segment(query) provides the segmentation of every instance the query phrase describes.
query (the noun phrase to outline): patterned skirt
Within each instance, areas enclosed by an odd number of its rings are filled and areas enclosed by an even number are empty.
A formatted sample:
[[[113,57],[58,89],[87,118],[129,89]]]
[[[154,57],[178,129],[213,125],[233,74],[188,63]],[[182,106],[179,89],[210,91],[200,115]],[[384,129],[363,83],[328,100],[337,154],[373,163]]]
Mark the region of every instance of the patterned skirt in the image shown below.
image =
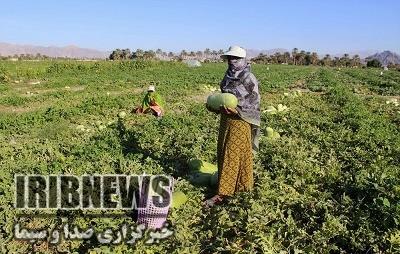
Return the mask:
[[[251,141],[251,125],[238,117],[222,114],[221,117],[218,141],[218,149],[217,153],[218,165],[218,195],[230,196],[239,191],[250,191],[253,187],[253,157]]]

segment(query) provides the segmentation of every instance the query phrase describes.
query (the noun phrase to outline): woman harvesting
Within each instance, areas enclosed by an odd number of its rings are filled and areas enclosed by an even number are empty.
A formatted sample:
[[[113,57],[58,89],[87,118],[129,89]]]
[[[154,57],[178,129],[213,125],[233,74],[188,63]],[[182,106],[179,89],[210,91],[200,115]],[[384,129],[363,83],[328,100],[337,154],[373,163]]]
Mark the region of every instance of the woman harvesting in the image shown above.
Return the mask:
[[[163,99],[159,94],[155,92],[155,86],[151,85],[150,85],[146,94],[142,102],[142,103],[141,107],[135,109],[134,112],[137,113],[150,113],[154,115],[154,116],[161,117],[164,113],[164,104],[165,104]]]
[[[235,192],[252,190],[253,184],[253,152],[258,151],[258,141],[260,121],[260,97],[258,89],[258,82],[254,75],[250,72],[250,65],[246,60],[246,51],[242,48],[237,46],[233,46],[221,57],[227,60],[228,68],[222,81],[221,80],[220,88],[223,93],[229,93],[237,96],[238,104],[236,108],[232,108],[221,106],[219,110],[215,110],[207,105],[207,109],[216,113],[221,113],[220,127],[219,132],[217,153],[218,165],[218,187],[217,194],[206,201],[205,206],[211,206],[222,201],[227,196],[232,196]]]

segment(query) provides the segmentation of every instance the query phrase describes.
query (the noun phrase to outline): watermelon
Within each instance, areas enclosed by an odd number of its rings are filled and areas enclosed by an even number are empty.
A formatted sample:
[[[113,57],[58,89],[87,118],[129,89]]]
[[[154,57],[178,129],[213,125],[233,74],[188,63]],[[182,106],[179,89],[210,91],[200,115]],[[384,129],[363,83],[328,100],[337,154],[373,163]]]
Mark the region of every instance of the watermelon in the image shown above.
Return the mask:
[[[190,177],[190,181],[195,184],[205,186],[209,185],[213,182],[215,182],[215,178],[218,172],[218,168],[216,165],[197,159],[192,159],[188,161],[188,165],[191,172]]]
[[[213,164],[197,159],[192,159],[188,161],[189,169],[192,171],[196,171],[207,174],[212,174],[216,172],[217,170],[217,166]]]
[[[267,106],[266,111],[276,111],[276,108],[273,106]]]
[[[273,134],[272,139],[276,139],[280,138],[280,134],[279,133],[275,131]]]
[[[127,114],[123,111],[121,111],[120,113],[119,111],[118,117],[120,118],[124,118],[126,115]]]
[[[267,134],[267,138],[271,140],[274,140],[280,138],[280,134],[276,131],[271,128],[272,127],[267,127],[266,130]]]
[[[218,172],[215,172],[215,173],[211,175],[210,180],[210,186],[217,186],[218,184]]]
[[[209,185],[211,176],[213,175],[209,174],[208,174],[197,172],[190,174],[190,182],[196,185],[205,186]]]
[[[212,174],[208,173],[194,172],[189,176],[190,182],[196,185],[205,186],[216,186],[218,183],[218,172],[216,172]]]
[[[184,204],[185,203],[186,203],[188,198],[187,197],[184,192],[179,191],[175,191],[177,192],[173,192],[172,197],[171,209],[172,208],[178,208]]]
[[[281,112],[282,111],[284,111],[288,109],[288,107],[286,105],[278,104],[277,110]]]
[[[276,114],[277,109],[273,106],[267,106],[266,110],[262,111],[265,113],[274,114]]]
[[[228,108],[236,108],[238,104],[238,101],[235,95],[228,93],[214,93],[216,94],[211,94],[207,99],[207,104],[211,109],[215,110],[219,110],[221,106],[224,106]]]
[[[267,137],[272,137],[274,133],[274,131],[271,127],[267,127],[266,129],[267,135]]]
[[[198,159],[190,159],[188,162],[189,169],[193,171],[195,171],[199,170],[202,165],[202,161]]]
[[[218,169],[216,165],[206,162],[203,162],[202,166],[200,167],[199,172],[207,174],[211,174],[215,173]]]
[[[208,96],[207,100],[207,104],[210,108],[214,110],[218,110],[219,108],[220,102],[217,97],[217,94],[210,94],[212,95]]]

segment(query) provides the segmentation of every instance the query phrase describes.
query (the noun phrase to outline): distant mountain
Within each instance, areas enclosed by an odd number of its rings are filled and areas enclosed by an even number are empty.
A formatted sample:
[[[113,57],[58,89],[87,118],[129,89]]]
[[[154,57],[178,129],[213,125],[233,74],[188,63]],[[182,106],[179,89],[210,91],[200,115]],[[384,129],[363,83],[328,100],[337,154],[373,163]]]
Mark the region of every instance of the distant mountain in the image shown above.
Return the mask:
[[[343,55],[347,53],[349,56],[350,57],[354,57],[352,56],[358,55],[361,59],[365,59],[366,57],[370,56],[379,52],[378,50],[356,50],[358,51],[353,51],[345,52],[341,53],[331,54],[331,57],[343,57]],[[322,57],[324,56],[323,54]]]
[[[370,60],[376,59],[377,60],[384,66],[386,66],[392,63],[393,64],[400,64],[400,56],[397,54],[393,52],[389,51],[384,51],[380,53],[377,53],[366,58],[367,61]]]
[[[109,56],[110,52],[106,52],[92,49],[82,48],[77,47],[72,45],[64,47],[60,47],[50,46],[47,47],[30,45],[24,45],[5,43],[0,43],[0,56],[10,56],[24,54],[29,54],[36,55],[37,53],[51,57],[63,57],[85,59],[103,59]]]

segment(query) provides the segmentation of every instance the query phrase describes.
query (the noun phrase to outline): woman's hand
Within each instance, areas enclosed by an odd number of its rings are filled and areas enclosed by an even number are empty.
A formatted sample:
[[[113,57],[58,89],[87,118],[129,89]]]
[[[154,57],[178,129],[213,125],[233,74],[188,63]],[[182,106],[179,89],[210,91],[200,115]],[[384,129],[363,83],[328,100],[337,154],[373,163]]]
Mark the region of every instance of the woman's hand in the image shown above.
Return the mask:
[[[238,111],[234,108],[230,108],[223,106],[220,107],[220,112],[224,114],[231,115],[237,115],[238,113]]]

